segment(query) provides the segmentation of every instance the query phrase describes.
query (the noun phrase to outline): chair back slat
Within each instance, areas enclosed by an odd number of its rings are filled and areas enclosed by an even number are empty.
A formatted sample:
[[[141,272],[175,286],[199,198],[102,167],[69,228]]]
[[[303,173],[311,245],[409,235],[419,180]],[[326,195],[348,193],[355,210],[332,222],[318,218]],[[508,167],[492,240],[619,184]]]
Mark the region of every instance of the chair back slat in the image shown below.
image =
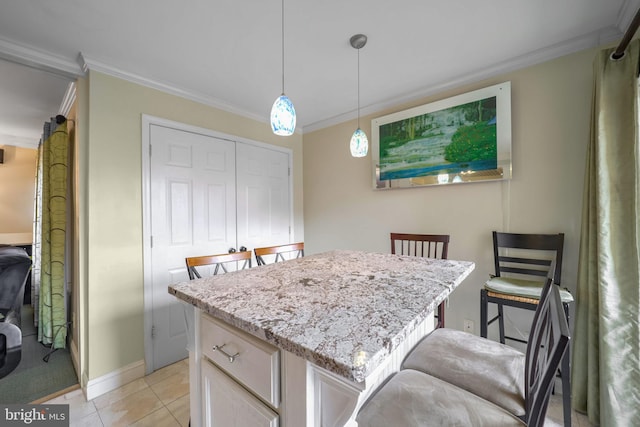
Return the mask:
[[[548,271],[537,270],[533,269],[521,268],[517,268],[505,266],[502,266],[500,270],[502,274],[506,272],[513,273],[530,276],[538,276],[545,277],[548,275]]]
[[[524,420],[528,426],[540,427],[544,425],[546,411],[557,371],[568,348],[570,338],[568,325],[563,308],[558,286],[553,286],[550,276],[545,284],[535,313],[526,353],[525,370],[525,399],[526,415]]]
[[[282,262],[288,259],[292,259],[304,257],[304,242],[257,248],[254,249],[257,265],[259,266],[267,264],[264,257],[266,255],[275,255],[273,262]]]
[[[447,259],[448,255],[448,247],[450,239],[450,235],[432,234],[390,233],[391,249],[391,253],[395,254],[438,259]],[[445,312],[444,301],[438,305],[434,318],[437,320],[436,327],[441,328],[445,326]]]
[[[206,267],[213,268],[213,271],[211,275],[218,275],[221,271],[228,274],[228,270],[224,265],[231,262],[238,262],[243,261],[243,264],[236,270],[240,270],[251,267],[252,251],[242,251],[237,252],[205,256],[189,257],[185,258],[186,265],[190,280],[203,277],[200,271],[198,271],[197,267]]]
[[[555,267],[553,274],[553,281],[557,284],[561,284],[561,273],[564,233],[552,234],[530,234],[504,233],[494,231],[493,236],[495,275],[499,277],[506,273],[514,273],[527,276],[547,276],[553,260]],[[547,267],[546,269],[534,268],[532,267]]]
[[[433,258],[447,259],[448,255],[448,246],[450,239],[450,235],[420,234],[398,233],[390,233],[391,245],[391,253],[394,254]]]

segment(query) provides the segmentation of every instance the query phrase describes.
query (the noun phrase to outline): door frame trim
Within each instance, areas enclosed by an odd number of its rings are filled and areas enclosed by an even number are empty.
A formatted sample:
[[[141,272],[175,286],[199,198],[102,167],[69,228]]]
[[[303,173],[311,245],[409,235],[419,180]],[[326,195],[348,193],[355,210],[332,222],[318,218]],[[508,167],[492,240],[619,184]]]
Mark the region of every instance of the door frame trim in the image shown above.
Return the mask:
[[[150,143],[150,126],[155,125],[230,141],[247,144],[282,152],[288,154],[289,160],[289,193],[290,205],[289,220],[291,232],[289,236],[293,237],[294,200],[293,195],[293,151],[288,148],[236,136],[147,114],[141,114],[141,158],[142,222],[143,273],[144,333],[144,348],[145,376],[153,372],[153,344],[151,336],[153,323],[153,307],[152,294],[153,290],[151,262],[152,258],[151,237],[151,216]]]

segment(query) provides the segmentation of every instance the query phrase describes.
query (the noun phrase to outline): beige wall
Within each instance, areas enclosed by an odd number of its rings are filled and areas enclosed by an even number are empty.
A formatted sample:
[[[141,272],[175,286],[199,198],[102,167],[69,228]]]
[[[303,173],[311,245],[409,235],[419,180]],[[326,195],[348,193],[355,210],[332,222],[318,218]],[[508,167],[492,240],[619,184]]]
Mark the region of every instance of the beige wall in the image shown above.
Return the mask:
[[[584,163],[589,131],[591,91],[591,62],[596,50],[589,50],[364,117],[360,124],[369,135],[371,118],[508,80],[512,81],[513,177],[511,181],[387,191],[372,191],[370,158],[352,159],[347,145],[356,122],[345,123],[308,134],[283,138],[272,135],[268,125],[92,71],[78,85],[79,162],[80,196],[78,230],[81,287],[81,349],[85,379],[96,378],[144,358],[141,169],[141,114],[148,114],[254,140],[292,148],[294,155],[294,215],[296,239],[304,239],[308,254],[334,248],[347,248],[389,252],[388,233],[394,231],[449,233],[452,237],[450,257],[476,261],[476,271],[453,293],[447,319],[450,327],[462,328],[463,319],[473,319],[479,332],[479,290],[492,270],[491,230],[566,233],[564,284],[575,291]],[[518,325],[519,316],[509,314]]]
[[[371,156],[361,159],[350,158],[348,142],[356,126],[354,121],[304,135],[304,183],[305,241],[307,253],[312,253],[334,248],[343,248],[390,252],[389,232],[446,233],[451,235],[449,258],[475,261],[476,270],[451,296],[447,317],[447,326],[462,329],[464,318],[475,321],[475,332],[479,335],[479,291],[493,269],[491,231],[565,233],[563,284],[575,293],[584,166],[589,135],[590,109],[592,86],[592,63],[596,50],[589,50],[447,92],[360,119],[362,127],[371,137],[370,119],[404,109],[506,81],[512,81],[512,151],[513,179],[505,182],[478,183],[383,191],[372,191],[371,186]],[[527,332],[529,321],[510,310],[507,314],[521,331]]]
[[[85,271],[80,272],[84,285],[86,308],[82,321],[86,328],[82,346],[87,358],[85,378],[93,379],[144,359],[143,321],[144,317],[143,294],[142,194],[141,187],[141,115],[146,114],[205,128],[253,140],[291,148],[293,153],[294,194],[294,234],[296,239],[304,240],[302,216],[302,136],[298,134],[284,138],[273,135],[267,123],[252,120],[145,87],[91,71],[87,79],[79,83],[80,121],[81,148],[79,157],[84,166],[80,166],[81,196],[87,202],[81,202],[80,244],[84,245]],[[265,117],[268,117],[270,105],[265,105]]]
[[[12,146],[4,146],[0,145],[0,149],[4,149],[4,163],[0,165],[0,234],[16,234],[25,235],[29,240],[20,243],[31,243],[33,223],[34,196],[37,150]]]

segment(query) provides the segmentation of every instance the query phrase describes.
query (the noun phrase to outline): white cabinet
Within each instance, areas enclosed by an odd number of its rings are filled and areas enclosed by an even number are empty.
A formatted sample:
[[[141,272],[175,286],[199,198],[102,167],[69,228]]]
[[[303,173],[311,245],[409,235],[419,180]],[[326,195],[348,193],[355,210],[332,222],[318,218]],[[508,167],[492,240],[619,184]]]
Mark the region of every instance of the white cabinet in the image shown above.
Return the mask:
[[[211,363],[204,360],[202,364],[203,412],[203,425],[209,427],[279,427],[279,415],[272,410]]]
[[[202,351],[205,356],[238,382],[275,408],[280,407],[280,352],[276,347],[203,314],[202,321]]]
[[[280,351],[275,347],[248,334],[205,315],[201,316],[200,347],[202,351],[201,370],[203,425],[220,427],[279,426],[279,414],[276,412],[280,406]]]

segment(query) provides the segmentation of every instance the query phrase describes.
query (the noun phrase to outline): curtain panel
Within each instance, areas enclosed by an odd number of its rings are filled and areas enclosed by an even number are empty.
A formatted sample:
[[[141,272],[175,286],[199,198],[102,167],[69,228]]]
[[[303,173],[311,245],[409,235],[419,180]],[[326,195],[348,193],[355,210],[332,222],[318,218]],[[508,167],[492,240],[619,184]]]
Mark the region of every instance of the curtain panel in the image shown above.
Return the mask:
[[[576,410],[587,413],[591,423],[609,426],[640,426],[640,329],[640,253],[640,174],[638,132],[638,81],[640,41],[636,40],[630,44],[624,57],[618,60],[610,59],[614,49],[600,51],[594,62],[594,90],[591,138],[587,154],[577,286],[572,375],[572,405]]]
[[[38,312],[38,340],[47,345],[52,345],[52,348],[66,348],[67,324],[65,264],[66,252],[67,196],[67,187],[68,151],[69,141],[66,121],[58,125],[52,121],[51,126],[56,128],[47,139],[43,138],[41,157],[38,173],[38,181],[41,185],[36,204],[39,209],[36,217],[40,220],[36,226],[40,231],[36,238],[36,259],[38,260],[36,277],[39,281],[39,292],[36,291]],[[34,282],[37,288],[38,283]]]

